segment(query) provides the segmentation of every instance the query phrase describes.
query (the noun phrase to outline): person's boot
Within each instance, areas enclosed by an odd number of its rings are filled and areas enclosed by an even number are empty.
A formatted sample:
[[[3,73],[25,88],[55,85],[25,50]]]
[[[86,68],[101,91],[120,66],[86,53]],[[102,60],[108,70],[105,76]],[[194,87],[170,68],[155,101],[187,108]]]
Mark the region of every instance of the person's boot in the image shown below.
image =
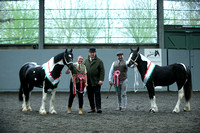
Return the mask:
[[[71,114],[71,107],[68,107],[68,112],[66,113]]]
[[[81,115],[83,114],[82,108],[79,108],[79,113],[78,111],[79,115]]]
[[[97,109],[97,113],[102,113],[102,110],[101,109]]]
[[[92,109],[88,111],[88,113],[92,113],[96,112],[95,109]]]

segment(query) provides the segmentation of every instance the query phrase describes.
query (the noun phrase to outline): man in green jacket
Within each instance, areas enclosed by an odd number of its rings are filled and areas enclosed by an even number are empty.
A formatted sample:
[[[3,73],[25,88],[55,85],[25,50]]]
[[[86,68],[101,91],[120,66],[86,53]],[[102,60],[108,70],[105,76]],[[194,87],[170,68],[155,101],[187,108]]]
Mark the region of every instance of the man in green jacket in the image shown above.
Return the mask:
[[[91,113],[96,112],[95,107],[96,104],[97,113],[102,113],[101,106],[101,94],[100,89],[101,91],[101,85],[103,84],[105,73],[104,65],[101,59],[98,58],[96,54],[96,49],[94,48],[90,48],[89,51],[89,55],[87,59],[85,60],[84,65],[86,66],[87,72],[88,87],[87,85],[88,98],[90,103],[91,110],[87,113]]]

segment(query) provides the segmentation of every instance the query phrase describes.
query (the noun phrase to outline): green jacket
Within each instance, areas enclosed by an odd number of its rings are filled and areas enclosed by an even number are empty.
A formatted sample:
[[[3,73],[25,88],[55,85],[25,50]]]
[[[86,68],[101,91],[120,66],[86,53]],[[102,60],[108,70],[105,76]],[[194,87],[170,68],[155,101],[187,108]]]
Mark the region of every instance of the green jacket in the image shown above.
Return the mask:
[[[99,59],[96,55],[93,61],[91,63],[89,55],[87,59],[85,59],[84,64],[86,67],[87,71],[87,75],[88,85],[95,86],[97,85],[100,80],[103,81],[104,81],[105,73],[104,65],[101,59]]]

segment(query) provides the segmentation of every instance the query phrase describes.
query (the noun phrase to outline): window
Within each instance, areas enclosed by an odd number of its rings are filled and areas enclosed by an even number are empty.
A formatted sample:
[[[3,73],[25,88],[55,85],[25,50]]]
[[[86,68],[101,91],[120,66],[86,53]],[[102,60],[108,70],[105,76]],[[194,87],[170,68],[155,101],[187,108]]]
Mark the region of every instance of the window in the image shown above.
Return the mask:
[[[167,25],[200,25],[200,1],[198,0],[183,0],[177,1],[177,0],[175,1],[164,1],[164,24]]]
[[[38,22],[39,14],[39,4],[38,0],[33,0],[35,1],[1,1],[0,4],[0,44],[29,44],[38,43],[39,21]]]
[[[157,0],[91,0],[45,0],[45,13],[44,36],[45,44],[71,44],[84,43],[88,44],[103,43],[108,45],[113,43],[130,44],[141,44],[145,43],[150,44],[157,44]],[[39,0],[25,0],[21,1],[15,0],[6,0],[4,1],[0,1],[0,44],[39,44]]]
[[[113,0],[67,0],[53,0],[50,2],[45,2],[45,43],[52,44],[59,43],[122,43],[126,44],[129,43],[157,43],[157,17],[156,0],[117,0],[119,1]]]

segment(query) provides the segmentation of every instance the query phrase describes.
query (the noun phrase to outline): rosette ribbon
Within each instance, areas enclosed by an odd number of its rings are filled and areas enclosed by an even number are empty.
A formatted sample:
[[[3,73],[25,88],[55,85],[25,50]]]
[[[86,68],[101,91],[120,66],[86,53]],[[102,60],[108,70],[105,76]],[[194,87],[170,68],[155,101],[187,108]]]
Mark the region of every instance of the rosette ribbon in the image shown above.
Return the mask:
[[[83,91],[82,80],[86,79],[85,78],[84,74],[78,74],[78,78],[80,79],[80,91]]]
[[[121,71],[118,70],[114,71],[114,84],[118,85],[117,86],[118,88],[119,84],[119,78],[120,72]]]
[[[75,96],[76,92],[76,81],[77,75],[75,74],[72,75],[73,81],[73,93]]]

